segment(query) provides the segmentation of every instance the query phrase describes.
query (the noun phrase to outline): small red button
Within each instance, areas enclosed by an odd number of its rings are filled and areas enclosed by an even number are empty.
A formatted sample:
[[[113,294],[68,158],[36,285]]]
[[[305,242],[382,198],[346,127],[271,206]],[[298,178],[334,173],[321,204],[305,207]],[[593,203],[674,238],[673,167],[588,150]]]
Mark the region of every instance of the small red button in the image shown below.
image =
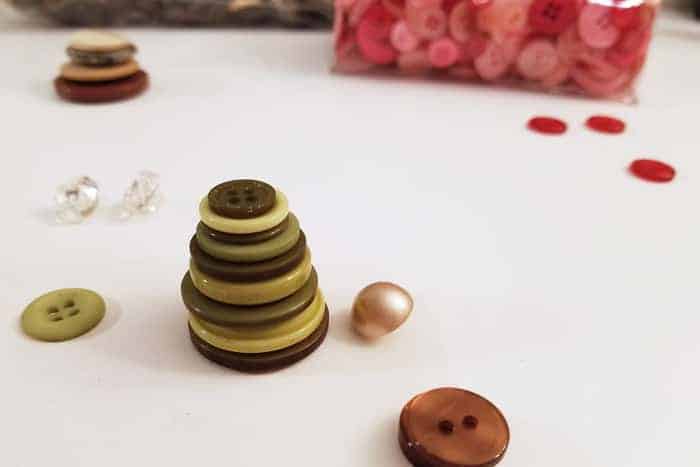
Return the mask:
[[[534,131],[546,134],[563,134],[567,129],[566,123],[558,119],[550,117],[534,117],[528,121],[528,128]]]
[[[587,127],[593,130],[600,132],[614,134],[618,134],[624,132],[626,126],[623,121],[613,117],[598,115],[589,118],[586,122]]]
[[[575,0],[535,0],[529,11],[529,23],[536,31],[546,34],[558,34],[564,31],[575,21],[577,13]]]
[[[356,34],[358,47],[363,56],[370,62],[381,65],[388,64],[394,61],[398,55],[395,49],[390,45],[390,39],[392,26],[395,19],[383,6],[376,4],[367,10],[363,16],[358,26]]]
[[[672,166],[660,161],[649,159],[640,159],[633,161],[629,168],[630,172],[639,178],[647,181],[661,183],[669,182],[674,179],[676,171]]]
[[[641,9],[640,5],[635,7],[627,8],[613,8],[613,22],[619,29],[627,29],[635,27],[639,25],[641,21]]]

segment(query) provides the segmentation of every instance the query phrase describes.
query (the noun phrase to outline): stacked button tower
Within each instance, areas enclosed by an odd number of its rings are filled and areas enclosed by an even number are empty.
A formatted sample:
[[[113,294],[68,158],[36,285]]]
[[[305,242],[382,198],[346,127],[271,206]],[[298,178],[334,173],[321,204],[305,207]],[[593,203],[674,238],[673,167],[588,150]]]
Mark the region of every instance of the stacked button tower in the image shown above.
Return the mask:
[[[318,276],[311,262],[311,255],[297,218],[289,210],[286,195],[263,182],[254,180],[234,180],[217,185],[201,201],[199,207],[200,221],[189,245],[191,255],[190,266],[181,283],[182,298],[189,313],[189,328],[191,340],[198,351],[213,362],[241,371],[256,372],[276,370],[292,364],[308,356],[323,342],[329,326],[329,313],[322,293],[318,286]]]
[[[91,30],[80,30],[72,36],[67,51],[70,61],[61,66],[60,75],[53,83],[59,96],[69,101],[91,103],[117,101],[135,96],[148,87],[148,77],[134,58],[137,50],[133,44],[121,36],[107,31]]]

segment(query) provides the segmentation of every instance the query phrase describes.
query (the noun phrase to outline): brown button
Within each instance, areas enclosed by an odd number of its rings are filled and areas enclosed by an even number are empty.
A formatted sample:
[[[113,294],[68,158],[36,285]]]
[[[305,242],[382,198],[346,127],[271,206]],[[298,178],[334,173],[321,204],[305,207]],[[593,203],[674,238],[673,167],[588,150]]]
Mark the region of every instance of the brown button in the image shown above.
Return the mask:
[[[399,433],[399,441],[402,451],[411,463],[417,467],[480,467],[493,466],[499,462],[505,454],[509,441],[509,427],[500,410],[488,400],[472,392],[457,388],[439,388],[415,396],[404,407],[400,416]]]
[[[210,209],[221,216],[237,219],[246,219],[260,216],[271,210],[274,206],[276,201],[276,190],[266,183],[256,180],[234,180],[222,183],[214,187],[208,194],[208,201]]]

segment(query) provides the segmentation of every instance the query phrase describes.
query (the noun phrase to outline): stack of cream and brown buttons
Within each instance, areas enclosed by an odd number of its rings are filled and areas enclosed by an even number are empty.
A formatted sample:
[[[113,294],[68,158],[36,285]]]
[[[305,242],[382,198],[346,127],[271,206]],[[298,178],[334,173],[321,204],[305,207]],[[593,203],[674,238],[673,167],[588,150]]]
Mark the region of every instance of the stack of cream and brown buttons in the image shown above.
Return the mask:
[[[286,195],[263,182],[254,180],[234,180],[215,186],[198,206],[201,220],[190,243],[190,269],[181,282],[182,299],[189,312],[190,337],[197,350],[210,360],[236,370],[250,372],[270,371],[290,365],[309,355],[323,342],[329,326],[329,313],[318,283],[317,274],[311,263],[311,254],[296,216],[289,211]]]
[[[72,36],[67,51],[70,61],[61,66],[60,75],[53,83],[59,96],[69,101],[91,103],[116,101],[136,96],[148,87],[148,77],[134,58],[136,47],[126,39],[114,33],[96,30],[82,30]]]

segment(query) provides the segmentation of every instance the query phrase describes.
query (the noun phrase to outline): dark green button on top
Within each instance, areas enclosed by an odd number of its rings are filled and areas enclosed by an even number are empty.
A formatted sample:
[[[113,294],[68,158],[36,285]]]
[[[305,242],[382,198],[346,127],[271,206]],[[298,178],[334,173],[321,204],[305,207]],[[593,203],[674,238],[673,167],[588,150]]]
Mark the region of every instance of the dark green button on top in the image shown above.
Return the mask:
[[[211,210],[220,215],[228,218],[241,219],[251,218],[261,216],[272,209],[276,200],[276,193],[273,187],[263,182],[255,180],[235,180],[220,184],[213,188],[208,195],[208,202]]]
[[[73,288],[52,291],[37,298],[26,307],[21,318],[21,325],[24,332],[30,336],[43,341],[63,341],[77,337],[87,332],[98,324],[104,316],[106,306],[101,296],[90,290]]]

